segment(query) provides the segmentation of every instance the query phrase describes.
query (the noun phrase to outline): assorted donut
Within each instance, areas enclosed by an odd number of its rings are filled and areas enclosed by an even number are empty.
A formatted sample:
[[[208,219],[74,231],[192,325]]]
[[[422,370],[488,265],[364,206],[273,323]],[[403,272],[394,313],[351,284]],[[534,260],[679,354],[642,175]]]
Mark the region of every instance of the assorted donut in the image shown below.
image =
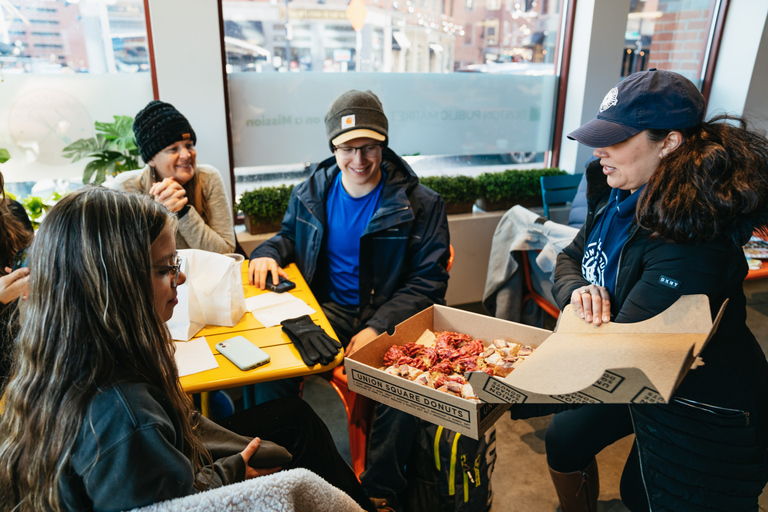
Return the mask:
[[[533,347],[495,338],[489,346],[485,347],[482,341],[474,339],[469,335],[446,331],[435,333],[428,331],[418,341],[400,345],[393,345],[384,356],[382,370],[389,374],[399,376],[422,385],[467,399],[480,401],[465,377],[466,372],[483,371],[492,376],[506,377],[533,352]]]

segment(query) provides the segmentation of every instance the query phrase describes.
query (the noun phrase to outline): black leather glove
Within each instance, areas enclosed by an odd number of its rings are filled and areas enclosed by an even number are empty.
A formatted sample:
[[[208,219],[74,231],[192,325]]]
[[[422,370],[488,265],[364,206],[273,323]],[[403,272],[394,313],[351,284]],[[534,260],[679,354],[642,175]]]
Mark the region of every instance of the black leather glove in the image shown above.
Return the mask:
[[[304,363],[308,366],[313,366],[319,362],[324,365],[331,363],[340,351],[342,347],[341,343],[331,337],[320,327],[314,323],[308,315],[292,319],[288,319],[281,322],[282,328],[293,342],[300,354]]]

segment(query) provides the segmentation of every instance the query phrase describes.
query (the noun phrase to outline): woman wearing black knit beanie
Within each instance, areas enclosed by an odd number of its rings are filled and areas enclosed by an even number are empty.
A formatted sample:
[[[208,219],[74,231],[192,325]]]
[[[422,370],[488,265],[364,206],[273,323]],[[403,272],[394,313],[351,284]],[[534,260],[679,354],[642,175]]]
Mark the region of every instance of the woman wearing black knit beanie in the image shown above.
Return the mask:
[[[121,173],[116,179],[105,184],[107,187],[128,192],[149,194],[175,214],[178,220],[176,239],[177,248],[191,248],[223,253],[235,252],[235,242],[232,214],[219,171],[211,166],[196,163],[196,135],[187,119],[173,105],[154,99],[136,115],[133,127],[136,143],[143,159],[147,164],[143,169]]]

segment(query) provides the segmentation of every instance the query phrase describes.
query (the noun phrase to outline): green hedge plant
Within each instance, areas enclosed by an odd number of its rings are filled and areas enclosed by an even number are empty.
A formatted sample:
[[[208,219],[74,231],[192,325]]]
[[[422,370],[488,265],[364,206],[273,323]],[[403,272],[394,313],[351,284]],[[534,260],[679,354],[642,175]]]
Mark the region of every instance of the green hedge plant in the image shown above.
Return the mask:
[[[476,179],[469,176],[458,175],[456,176],[432,176],[420,178],[419,182],[441,195],[445,202],[447,207],[448,213],[466,213],[471,212],[472,206],[478,197],[478,188]]]
[[[63,157],[71,158],[73,163],[85,158],[93,158],[84,168],[82,183],[87,184],[93,182],[94,185],[100,185],[105,181],[107,175],[114,176],[125,171],[140,169],[143,165],[132,128],[133,118],[129,116],[114,116],[114,123],[95,122],[96,136],[88,139],[80,139],[63,148]]]
[[[247,227],[251,233],[277,231],[287,209],[294,185],[281,185],[273,187],[263,187],[244,192],[240,197],[236,205],[236,210],[244,214]]]
[[[483,203],[486,210],[507,209],[516,204],[521,204],[525,206],[541,206],[541,198],[540,177],[566,174],[566,172],[557,168],[547,168],[543,169],[516,170],[509,169],[502,172],[486,173],[480,174],[477,178],[478,194]]]

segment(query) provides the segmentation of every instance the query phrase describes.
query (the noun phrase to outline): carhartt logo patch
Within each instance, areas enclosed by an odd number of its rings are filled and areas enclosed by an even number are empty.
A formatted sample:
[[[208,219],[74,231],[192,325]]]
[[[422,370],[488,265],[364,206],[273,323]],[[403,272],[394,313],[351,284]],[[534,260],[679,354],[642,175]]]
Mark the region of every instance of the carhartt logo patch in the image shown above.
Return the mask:
[[[609,91],[604,98],[599,109],[599,113],[603,112],[609,108],[616,105],[617,101],[618,89],[615,87]]]
[[[190,133],[183,133],[182,135],[182,139],[185,140],[190,139],[191,137]]]
[[[355,115],[346,115],[348,116],[343,116],[341,119],[341,128],[343,129],[350,128],[355,126]]]
[[[659,279],[659,283],[674,289],[678,288],[680,284],[679,281],[672,279],[662,275]]]

